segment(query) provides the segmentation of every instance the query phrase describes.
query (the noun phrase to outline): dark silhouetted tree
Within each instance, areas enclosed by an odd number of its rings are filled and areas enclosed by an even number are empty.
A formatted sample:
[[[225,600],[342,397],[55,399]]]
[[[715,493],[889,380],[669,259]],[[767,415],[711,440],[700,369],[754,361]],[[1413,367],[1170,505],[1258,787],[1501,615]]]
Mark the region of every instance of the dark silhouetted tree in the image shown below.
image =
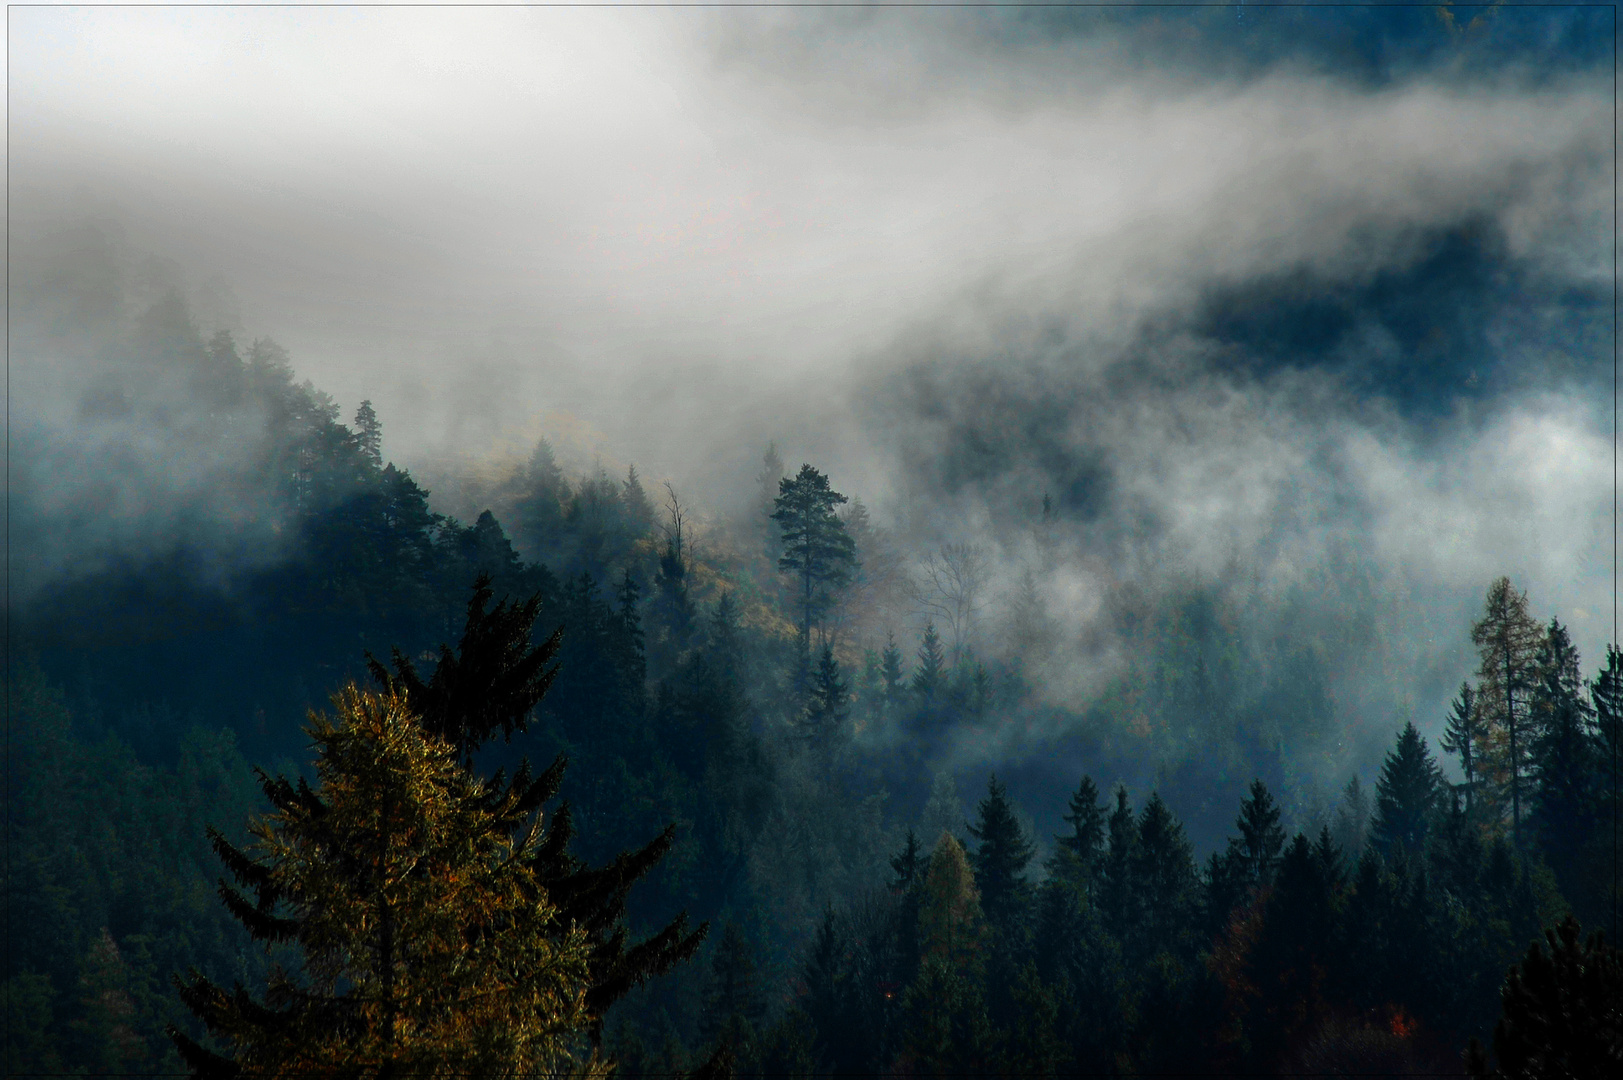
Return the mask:
[[[1483,744],[1485,734],[1475,692],[1467,683],[1462,683],[1458,696],[1452,701],[1440,745],[1444,751],[1458,756],[1463,776],[1462,789],[1464,794],[1466,814],[1474,820],[1477,812],[1475,797],[1479,784],[1477,762],[1479,749]]]
[[[779,524],[782,549],[777,565],[782,572],[793,574],[799,583],[797,605],[800,609],[802,648],[808,648],[811,627],[821,616],[832,599],[832,594],[847,582],[856,564],[855,545],[834,508],[848,499],[832,489],[825,475],[806,463],[795,478],[782,478],[771,518]]]
[[[1022,876],[1035,851],[1014,813],[1005,789],[994,774],[989,778],[987,796],[978,803],[977,822],[970,827],[970,833],[979,842],[974,855],[975,879],[983,911],[990,925],[1007,939],[1018,936],[1030,906],[1030,886]]]
[[[1391,856],[1401,851],[1417,857],[1423,853],[1430,822],[1438,804],[1442,786],[1441,774],[1418,730],[1409,722],[1400,732],[1393,750],[1388,752],[1376,785],[1375,813],[1372,828],[1372,839],[1382,852]]]

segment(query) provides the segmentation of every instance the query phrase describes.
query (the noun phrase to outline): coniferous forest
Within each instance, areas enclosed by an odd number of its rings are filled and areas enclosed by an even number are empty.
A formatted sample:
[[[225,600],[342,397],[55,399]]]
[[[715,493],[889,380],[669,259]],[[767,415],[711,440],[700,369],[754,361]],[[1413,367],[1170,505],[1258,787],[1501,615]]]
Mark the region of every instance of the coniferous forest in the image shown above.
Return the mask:
[[[1619,849],[1623,674],[1613,578],[1591,563],[1611,542],[1609,279],[1594,269],[1603,107],[1590,13],[1244,11],[950,13],[926,31],[888,11],[657,22],[645,38],[495,21],[470,38],[388,39],[412,61],[330,91],[296,57],[324,55],[301,30],[218,47],[286,92],[210,68],[240,154],[184,164],[220,119],[172,86],[136,152],[111,120],[216,31],[154,24],[137,80],[95,23],[18,14],[9,305],[4,1061],[7,1076],[768,1078],[1447,1075],[1584,1078],[1623,1075]],[[101,153],[171,155],[180,208],[159,221],[75,156],[74,126]],[[199,270],[248,205],[265,218],[229,255],[248,301]],[[567,272],[512,254],[531,202],[550,206],[534,250],[570,252]],[[630,142],[728,177],[598,159]],[[502,71],[484,107],[437,114],[440,95]],[[307,170],[332,197],[266,195]],[[382,42],[370,12],[322,31]],[[509,31],[551,59],[534,69],[502,51]],[[416,171],[454,179],[401,210]],[[603,56],[662,56],[651,82]],[[525,157],[530,123],[560,140]],[[320,100],[293,128],[272,119]]]

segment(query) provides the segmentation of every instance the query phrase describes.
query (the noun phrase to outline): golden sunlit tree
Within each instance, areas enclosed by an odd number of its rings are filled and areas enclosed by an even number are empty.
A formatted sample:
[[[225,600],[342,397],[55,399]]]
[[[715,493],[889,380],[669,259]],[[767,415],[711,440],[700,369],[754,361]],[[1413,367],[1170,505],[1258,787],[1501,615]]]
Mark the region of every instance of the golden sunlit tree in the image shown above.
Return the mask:
[[[1478,705],[1483,722],[1480,727],[1481,755],[1484,775],[1502,799],[1508,796],[1514,845],[1519,849],[1523,782],[1527,774],[1531,747],[1530,710],[1536,679],[1537,653],[1543,637],[1542,627],[1529,614],[1527,594],[1516,590],[1507,577],[1500,577],[1488,589],[1483,617],[1472,627],[1472,640],[1480,655]]]
[[[960,972],[974,970],[982,961],[988,933],[972,868],[963,846],[949,833],[943,831],[926,867],[919,903],[919,936],[922,960],[940,959],[952,970]]]
[[[196,1075],[216,1077],[322,1076],[399,1077],[464,1073],[485,1076],[585,1074],[604,1070],[587,1044],[590,943],[583,928],[562,923],[535,866],[543,842],[537,786],[521,773],[509,784],[478,779],[460,764],[456,745],[427,733],[401,694],[349,687],[335,696],[336,717],[313,715],[309,730],[317,755],[317,786],[259,775],[274,809],[251,824],[252,843],[242,851],[211,831],[215,847],[238,884],[220,888],[227,905],[257,939],[297,947],[299,968],[273,967],[264,999],[255,1001],[241,985],[228,991],[195,972],[178,984],[183,1000],[225,1050],[211,1051],[172,1027],[171,1036]]]

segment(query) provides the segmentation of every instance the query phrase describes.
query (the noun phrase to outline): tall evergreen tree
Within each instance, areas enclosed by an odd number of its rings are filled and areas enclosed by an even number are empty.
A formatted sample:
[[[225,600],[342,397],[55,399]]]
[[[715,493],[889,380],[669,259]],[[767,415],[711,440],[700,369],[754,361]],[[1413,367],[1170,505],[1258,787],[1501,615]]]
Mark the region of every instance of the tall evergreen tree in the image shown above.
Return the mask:
[[[1134,879],[1134,872],[1138,864],[1138,822],[1129,803],[1125,785],[1118,785],[1115,794],[1116,804],[1107,822],[1108,841],[1103,871],[1102,892],[1102,905],[1107,927],[1119,942],[1136,929],[1137,921],[1136,901],[1137,884]]]
[[[912,691],[922,704],[928,707],[939,701],[945,693],[947,680],[946,659],[939,635],[932,621],[926,624],[917,655],[918,662],[911,679]]]
[[[1084,776],[1068,802],[1068,811],[1062,818],[1073,827],[1070,834],[1056,837],[1056,850],[1050,864],[1050,872],[1054,877],[1067,880],[1089,898],[1093,898],[1105,854],[1106,832],[1106,808],[1100,800],[1098,789],[1091,777]]]
[[[1374,843],[1386,854],[1393,855],[1401,851],[1416,856],[1422,855],[1432,816],[1437,807],[1443,784],[1441,774],[1418,730],[1409,721],[1400,732],[1394,747],[1386,756],[1376,788],[1375,813],[1372,829]]]
[[[994,774],[989,778],[987,796],[979,803],[977,822],[970,827],[971,835],[979,842],[974,857],[975,879],[983,910],[991,926],[1006,937],[1017,934],[1023,924],[1030,901],[1030,886],[1022,876],[1035,851],[1007,800],[1006,790]]]
[[[654,506],[643,487],[635,466],[631,464],[628,468],[627,478],[622,482],[621,500],[624,507],[624,512],[633,538],[644,536],[653,530],[655,523]]]
[[[826,749],[833,747],[845,734],[850,712],[850,695],[830,645],[825,644],[821,650],[817,669],[813,677],[807,704],[799,725],[803,737]]]
[[[363,400],[358,408],[354,418],[354,426],[356,441],[362,457],[374,470],[381,470],[383,465],[381,449],[381,424],[370,400]]]
[[[779,524],[783,552],[778,561],[779,570],[794,575],[798,581],[798,605],[801,610],[801,641],[804,649],[809,641],[811,628],[832,600],[832,593],[845,584],[856,566],[855,544],[834,508],[848,499],[832,489],[826,476],[806,463],[794,479],[782,478],[771,518]]]
[[[1538,657],[1538,681],[1533,689],[1531,713],[1533,736],[1529,755],[1533,785],[1529,824],[1569,897],[1578,895],[1580,867],[1592,830],[1597,791],[1596,744],[1589,704],[1584,699],[1577,652],[1564,626],[1552,618]]]
[[[890,859],[891,866],[897,877],[890,883],[893,891],[904,892],[911,889],[921,880],[927,857],[923,853],[918,837],[914,829],[909,828],[906,833],[903,850]]]
[[[1472,642],[1479,648],[1481,686],[1478,704],[1484,714],[1485,762],[1493,767],[1499,787],[1509,793],[1513,842],[1520,848],[1523,789],[1530,747],[1529,714],[1531,692],[1536,679],[1536,656],[1543,634],[1529,613],[1526,593],[1516,591],[1507,578],[1501,577],[1489,587],[1483,618],[1472,627]]]
[[[442,643],[438,665],[425,683],[412,661],[398,649],[392,650],[392,672],[369,654],[366,662],[372,678],[386,691],[404,695],[421,718],[426,732],[460,747],[464,757],[500,730],[506,738],[524,730],[532,713],[552,685],[557,669],[553,664],[563,636],[560,628],[536,646],[531,635],[542,605],[539,593],[518,604],[504,599],[487,611],[493,592],[490,574],[482,572],[474,583],[461,639],[455,651]]]
[[[740,1057],[747,1057],[757,1039],[767,1006],[759,969],[750,943],[736,923],[729,921],[725,926],[716,946],[711,965],[710,979],[704,994],[701,1033],[708,1042],[726,1041]]]
[[[903,662],[903,655],[892,634],[887,633],[887,643],[881,654],[881,668],[882,690],[888,715],[893,718],[898,717],[903,713],[906,702],[906,685],[904,681]]]
[[[1132,859],[1132,879],[1139,906],[1141,955],[1147,958],[1164,949],[1176,952],[1188,943],[1188,931],[1196,899],[1196,875],[1192,846],[1186,838],[1182,825],[1157,793],[1152,793],[1139,817],[1136,843]]]
[[[1475,792],[1479,784],[1477,776],[1477,753],[1484,740],[1482,720],[1475,693],[1468,683],[1462,683],[1459,694],[1451,703],[1444,733],[1440,741],[1441,748],[1446,752],[1459,756],[1463,778],[1462,788],[1465,799],[1465,813],[1474,820],[1476,816]]]
[[[459,766],[456,747],[427,733],[399,694],[377,695],[350,687],[336,696],[337,720],[314,716],[309,731],[317,749],[317,787],[260,776],[275,810],[254,825],[255,847],[244,853],[215,832],[215,848],[251,901],[235,888],[221,886],[225,903],[259,941],[292,943],[302,952],[302,977],[275,967],[264,1002],[255,1002],[240,985],[230,993],[196,972],[177,984],[184,1002],[224,1044],[226,1053],[213,1052],[171,1027],[171,1036],[196,1075],[211,1077],[283,1076],[305,1072],[386,1076],[463,1071],[510,1077],[569,1064],[573,1042],[593,1022],[588,997],[591,944],[584,928],[562,922],[537,868],[550,837],[538,829],[536,790],[519,776],[512,785],[485,785]]]
[[[1279,823],[1281,814],[1265,784],[1258,778],[1250,783],[1248,797],[1242,800],[1236,824],[1241,836],[1230,842],[1246,882],[1254,888],[1270,884],[1285,842],[1285,834]]]

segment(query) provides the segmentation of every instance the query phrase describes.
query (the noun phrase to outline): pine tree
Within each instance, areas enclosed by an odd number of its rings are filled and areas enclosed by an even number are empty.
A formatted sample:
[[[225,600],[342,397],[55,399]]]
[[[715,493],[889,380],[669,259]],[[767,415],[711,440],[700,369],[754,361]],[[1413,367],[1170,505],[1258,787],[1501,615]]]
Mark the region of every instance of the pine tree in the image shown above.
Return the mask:
[[[1030,904],[1030,886],[1022,876],[1035,852],[1007,799],[1006,790],[993,773],[989,779],[987,796],[979,803],[977,823],[970,828],[970,833],[979,843],[974,856],[975,879],[983,910],[990,924],[1006,937],[1017,935],[1023,924]]]
[[[926,708],[936,703],[943,695],[946,688],[946,657],[933,621],[926,624],[917,655],[918,662],[911,679],[912,692]]]
[[[1488,590],[1483,618],[1472,627],[1472,642],[1479,648],[1481,684],[1478,703],[1484,715],[1485,761],[1496,775],[1497,785],[1510,794],[1513,843],[1520,849],[1523,781],[1527,770],[1530,745],[1528,726],[1529,702],[1536,675],[1536,653],[1543,635],[1539,626],[1530,618],[1526,594],[1515,591],[1508,578],[1500,577]]]
[[[1399,734],[1394,749],[1387,754],[1376,786],[1375,815],[1372,828],[1373,840],[1384,854],[1393,855],[1401,851],[1416,856],[1422,854],[1431,818],[1437,807],[1443,785],[1441,774],[1418,730],[1409,721]]]
[[[383,464],[381,449],[381,424],[369,400],[363,400],[354,417],[354,426],[356,442],[363,459],[370,464],[373,469],[381,471]]]
[[[1465,796],[1465,813],[1474,820],[1476,815],[1475,793],[1478,786],[1476,759],[1477,749],[1485,740],[1476,694],[1468,683],[1462,683],[1459,694],[1451,704],[1440,746],[1446,753],[1458,754],[1464,779],[1461,786]]]
[[[826,476],[806,463],[794,479],[782,478],[771,518],[779,524],[783,553],[778,560],[779,569],[798,578],[802,643],[809,642],[811,627],[832,600],[832,593],[844,585],[857,565],[855,545],[833,507],[846,502],[846,496],[832,490]]]
[[[259,774],[274,810],[251,827],[256,843],[245,853],[214,832],[214,846],[241,888],[252,890],[255,900],[222,884],[224,902],[259,941],[294,943],[303,955],[303,978],[275,967],[263,1003],[253,1001],[241,987],[229,992],[194,971],[179,987],[183,1001],[227,1047],[225,1055],[210,1051],[171,1027],[171,1037],[197,1075],[223,1077],[280,1076],[302,1072],[390,1076],[466,1071],[507,1077],[569,1065],[574,1043],[590,1026],[591,945],[585,928],[564,923],[536,868],[551,837],[539,829],[537,791],[521,775],[510,785],[481,783],[459,765],[457,748],[427,732],[398,693],[368,693],[350,686],[335,697],[337,720],[313,715],[309,731],[317,751],[317,787]]]

